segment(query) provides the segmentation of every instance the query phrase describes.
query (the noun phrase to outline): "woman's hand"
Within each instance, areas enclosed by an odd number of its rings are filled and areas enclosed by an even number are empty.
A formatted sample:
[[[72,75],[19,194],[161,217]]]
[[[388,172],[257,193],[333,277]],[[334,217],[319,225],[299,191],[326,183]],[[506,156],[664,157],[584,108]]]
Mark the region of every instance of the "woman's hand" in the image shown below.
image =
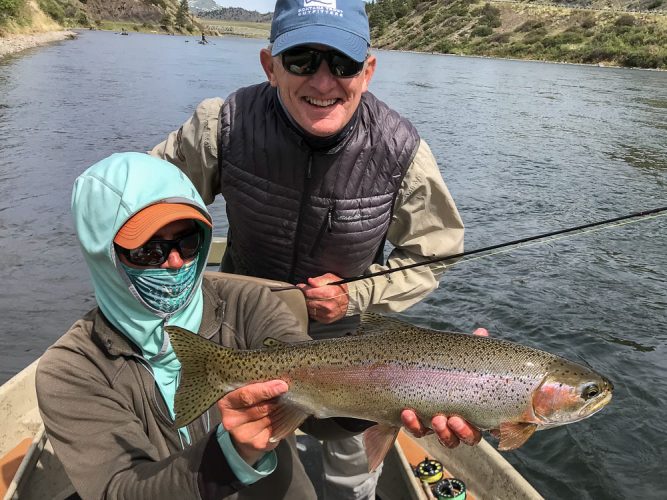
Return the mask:
[[[272,434],[272,421],[277,405],[276,398],[288,391],[288,384],[280,379],[266,382],[250,384],[230,392],[218,401],[217,405],[220,412],[222,425],[229,433],[232,441],[238,453],[249,465],[253,465],[267,452],[275,448],[279,443],[270,441]]]

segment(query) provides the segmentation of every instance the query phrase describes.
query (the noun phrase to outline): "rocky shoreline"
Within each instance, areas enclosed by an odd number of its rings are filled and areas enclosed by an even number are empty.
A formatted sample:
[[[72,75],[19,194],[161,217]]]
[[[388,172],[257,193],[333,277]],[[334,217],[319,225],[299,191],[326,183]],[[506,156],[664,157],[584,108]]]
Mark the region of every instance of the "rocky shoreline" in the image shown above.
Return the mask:
[[[68,30],[66,31],[59,31],[31,34],[13,34],[6,36],[0,38],[0,58],[10,54],[13,54],[24,50],[30,48],[50,43],[76,37],[77,33]]]

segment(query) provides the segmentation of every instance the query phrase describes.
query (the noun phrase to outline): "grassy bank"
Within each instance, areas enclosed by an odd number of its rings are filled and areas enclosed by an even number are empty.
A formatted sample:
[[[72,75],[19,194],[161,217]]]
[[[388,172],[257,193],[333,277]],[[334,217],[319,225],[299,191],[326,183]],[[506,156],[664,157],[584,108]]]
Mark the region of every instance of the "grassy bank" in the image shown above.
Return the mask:
[[[667,69],[667,15],[660,13],[642,13],[568,8],[551,5],[539,5],[515,2],[484,2],[477,0],[453,0],[446,2],[422,2],[413,10],[393,19],[370,15],[373,24],[372,37],[376,46],[383,48],[483,56],[635,67]]]
[[[29,33],[55,31],[62,29],[60,25],[49,16],[43,12],[35,1],[13,0],[0,0],[0,36],[15,34],[25,34]]]
[[[208,30],[212,32],[216,32],[222,35],[230,35],[257,38],[263,38],[268,40],[270,32],[270,23],[262,23],[235,21],[208,19],[198,18],[197,21]]]

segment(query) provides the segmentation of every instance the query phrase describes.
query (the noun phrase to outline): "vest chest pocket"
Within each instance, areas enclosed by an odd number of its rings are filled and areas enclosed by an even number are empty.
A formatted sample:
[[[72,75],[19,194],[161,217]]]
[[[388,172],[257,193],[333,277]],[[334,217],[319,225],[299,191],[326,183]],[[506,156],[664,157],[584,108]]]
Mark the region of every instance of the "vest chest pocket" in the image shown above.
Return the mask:
[[[336,240],[341,243],[352,244],[359,239],[358,235],[363,232],[371,231],[379,229],[382,234],[386,231],[386,225],[389,219],[389,213],[387,213],[379,207],[370,207],[347,209],[343,209],[334,201],[328,208],[322,220],[316,237],[309,253],[310,258],[314,257],[321,252],[323,240],[327,239],[327,235],[331,234],[336,236]],[[367,238],[363,238],[367,243]]]

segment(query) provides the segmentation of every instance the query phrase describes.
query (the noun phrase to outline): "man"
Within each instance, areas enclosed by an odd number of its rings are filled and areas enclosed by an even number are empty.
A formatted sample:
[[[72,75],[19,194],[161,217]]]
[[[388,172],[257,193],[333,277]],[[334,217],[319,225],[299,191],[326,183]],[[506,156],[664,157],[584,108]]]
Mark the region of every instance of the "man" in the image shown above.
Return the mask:
[[[369,28],[363,0],[278,0],[274,11],[269,48],[260,50],[260,60],[269,82],[238,90],[226,99],[204,100],[185,124],[150,152],[175,164],[188,175],[207,204],[219,193],[225,198],[229,223],[228,244],[222,267],[224,271],[282,280],[296,284],[304,291],[311,321],[309,335],[319,339],[353,332],[363,311],[394,312],[409,308],[437,287],[437,277],[428,266],[341,286],[329,284],[340,279],[460,252],[463,247],[463,225],[429,148],[411,124],[367,91],[377,63],[370,51]],[[368,475],[362,444],[358,439],[325,443],[326,498],[373,498],[377,474]],[[480,441],[479,433],[458,418],[436,417],[430,424],[444,444],[454,447],[462,440],[470,445]],[[385,239],[395,247],[383,266]],[[404,419],[419,428],[415,413],[405,412]]]

